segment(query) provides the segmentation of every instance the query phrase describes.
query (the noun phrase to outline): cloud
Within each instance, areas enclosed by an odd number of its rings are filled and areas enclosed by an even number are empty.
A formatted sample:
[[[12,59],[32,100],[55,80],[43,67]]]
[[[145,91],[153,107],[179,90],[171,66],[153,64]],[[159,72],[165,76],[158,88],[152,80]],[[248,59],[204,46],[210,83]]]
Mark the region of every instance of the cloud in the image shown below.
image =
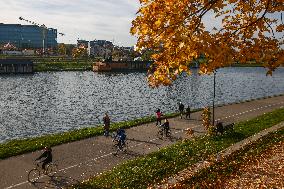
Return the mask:
[[[58,29],[58,31],[66,34],[64,37],[58,36],[58,42],[75,43],[78,38],[87,40],[100,39],[112,40],[113,38],[122,45],[127,46],[135,45],[136,39],[128,33],[131,26],[131,21],[135,18],[135,14],[139,7],[139,0],[71,0],[67,1],[63,0],[22,0],[12,1],[0,0],[1,6],[0,10],[1,12],[1,17],[0,22],[7,23],[12,23],[29,24],[18,20],[18,16],[22,16],[27,19],[41,24],[45,24],[46,26]]]

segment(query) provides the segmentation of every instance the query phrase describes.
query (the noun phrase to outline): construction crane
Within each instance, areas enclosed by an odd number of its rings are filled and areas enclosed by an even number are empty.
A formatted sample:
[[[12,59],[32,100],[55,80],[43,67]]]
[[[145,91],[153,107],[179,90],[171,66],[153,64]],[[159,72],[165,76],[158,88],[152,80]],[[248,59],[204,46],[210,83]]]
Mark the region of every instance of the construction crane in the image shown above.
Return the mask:
[[[24,17],[19,17],[19,20],[27,22],[31,24],[39,27],[42,28],[42,35],[43,51],[44,54],[45,50],[45,41],[46,35],[48,28],[43,24],[41,25],[35,22],[33,22],[29,20],[22,18]],[[66,35],[63,33],[58,32],[58,34],[60,34],[62,36]]]

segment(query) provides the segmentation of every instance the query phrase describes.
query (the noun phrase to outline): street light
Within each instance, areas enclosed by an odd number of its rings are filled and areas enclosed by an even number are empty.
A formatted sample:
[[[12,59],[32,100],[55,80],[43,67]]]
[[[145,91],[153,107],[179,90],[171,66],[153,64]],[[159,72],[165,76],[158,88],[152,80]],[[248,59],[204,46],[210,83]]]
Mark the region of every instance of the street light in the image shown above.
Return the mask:
[[[213,103],[212,118],[212,123],[213,127],[215,124],[215,110],[214,112],[215,108],[215,99],[216,91],[215,93],[216,78],[216,74],[217,70],[214,70],[213,75]]]

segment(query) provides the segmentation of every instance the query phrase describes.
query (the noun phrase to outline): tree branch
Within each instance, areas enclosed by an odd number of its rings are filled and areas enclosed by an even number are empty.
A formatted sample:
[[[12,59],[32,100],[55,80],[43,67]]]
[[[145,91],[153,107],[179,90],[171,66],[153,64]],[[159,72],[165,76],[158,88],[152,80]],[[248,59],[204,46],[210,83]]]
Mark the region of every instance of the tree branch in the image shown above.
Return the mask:
[[[267,19],[264,19],[265,23],[268,25],[272,32],[273,36],[274,39],[275,37],[274,31],[270,24],[265,20]]]
[[[259,21],[264,18],[269,8],[271,1],[271,0],[266,1],[268,2],[266,6],[265,10],[261,17],[247,25],[240,27],[233,32],[230,36],[232,36],[238,32],[238,31],[242,29],[247,28],[253,25]]]

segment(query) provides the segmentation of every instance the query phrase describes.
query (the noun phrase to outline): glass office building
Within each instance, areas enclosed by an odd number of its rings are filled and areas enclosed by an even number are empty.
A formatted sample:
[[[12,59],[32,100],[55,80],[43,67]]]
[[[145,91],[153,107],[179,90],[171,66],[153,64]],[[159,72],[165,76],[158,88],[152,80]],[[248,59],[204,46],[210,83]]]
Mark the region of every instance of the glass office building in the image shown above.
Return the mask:
[[[57,47],[57,30],[52,28],[44,29],[38,26],[34,25],[30,25],[10,24],[6,24],[0,23],[0,45],[3,45],[8,43],[12,44],[18,48],[23,49],[29,48],[34,49],[44,48],[43,47],[43,36],[45,36],[45,42],[44,47],[47,48],[52,48]]]

